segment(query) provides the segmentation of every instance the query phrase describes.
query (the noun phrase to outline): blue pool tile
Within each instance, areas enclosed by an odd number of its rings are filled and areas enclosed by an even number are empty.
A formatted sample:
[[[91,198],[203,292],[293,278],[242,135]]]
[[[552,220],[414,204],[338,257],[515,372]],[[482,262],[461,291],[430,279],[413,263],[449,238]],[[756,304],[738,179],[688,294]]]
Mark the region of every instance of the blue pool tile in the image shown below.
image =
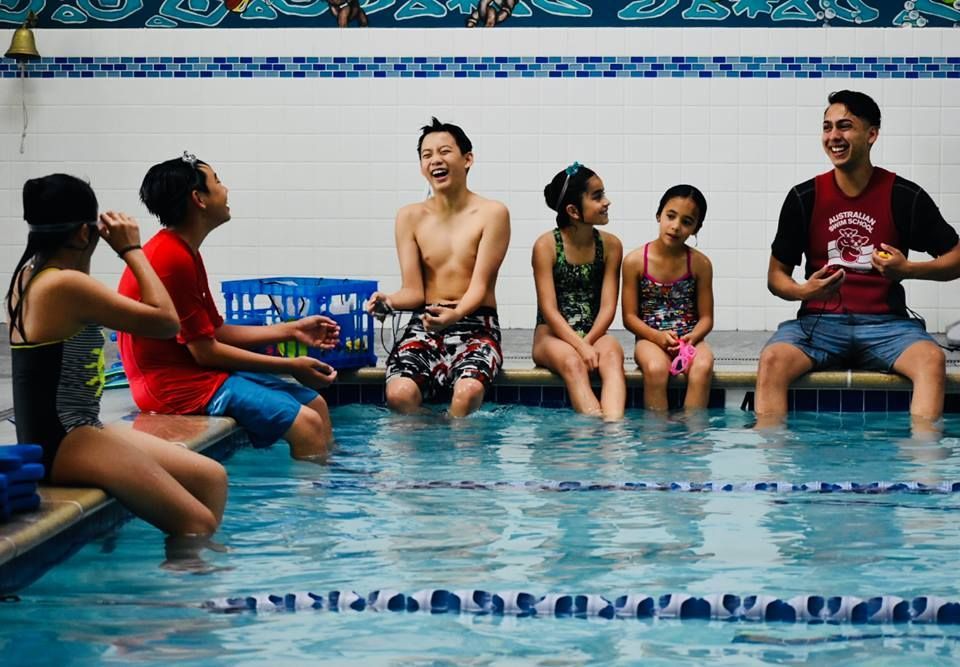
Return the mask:
[[[887,412],[887,391],[866,391],[864,397],[864,403],[863,412]]]
[[[339,397],[338,395],[339,404],[343,404],[356,403],[360,402],[360,398],[361,394],[359,385],[355,384],[340,384],[338,387]]]
[[[508,404],[517,404],[519,401],[519,388],[515,386],[497,386],[495,389],[494,399],[497,403]]]
[[[669,388],[667,391],[667,400],[669,409],[676,409],[682,407],[685,396],[685,388]]]
[[[910,397],[910,392],[904,391],[890,391],[887,395],[887,410],[891,412],[909,411]]]
[[[519,387],[519,404],[527,406],[540,406],[542,401],[541,387],[528,387]]]
[[[726,399],[725,390],[721,388],[712,388],[710,394],[708,401],[708,408],[721,408],[725,407]]]
[[[817,390],[803,389],[794,390],[794,404],[793,409],[796,411],[804,411],[817,412]]]
[[[841,390],[820,390],[818,394],[818,411],[823,412],[839,412],[841,408]]]
[[[334,407],[339,405],[339,385],[335,384],[320,391],[319,393],[327,403],[329,407]]]
[[[541,403],[542,407],[564,407],[569,404],[564,387],[555,387],[551,386],[542,388]]]
[[[841,412],[864,412],[864,392],[861,390],[843,390],[841,393]]]
[[[361,386],[360,402],[364,404],[381,404],[385,403],[384,385],[379,383],[375,384],[366,384]]]

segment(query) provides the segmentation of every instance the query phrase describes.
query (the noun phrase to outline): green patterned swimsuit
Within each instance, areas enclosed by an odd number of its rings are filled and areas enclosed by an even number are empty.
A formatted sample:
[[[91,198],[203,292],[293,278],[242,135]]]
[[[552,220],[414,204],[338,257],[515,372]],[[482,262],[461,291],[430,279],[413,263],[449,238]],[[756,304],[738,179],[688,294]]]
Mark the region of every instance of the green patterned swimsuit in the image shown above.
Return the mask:
[[[566,258],[561,233],[558,227],[553,233],[556,245],[556,262],[553,269],[553,274],[559,311],[570,326],[582,337],[589,332],[599,311],[605,266],[603,243],[598,229],[593,229],[595,255],[592,263],[584,264],[570,264]],[[537,317],[537,325],[547,322],[538,308]]]

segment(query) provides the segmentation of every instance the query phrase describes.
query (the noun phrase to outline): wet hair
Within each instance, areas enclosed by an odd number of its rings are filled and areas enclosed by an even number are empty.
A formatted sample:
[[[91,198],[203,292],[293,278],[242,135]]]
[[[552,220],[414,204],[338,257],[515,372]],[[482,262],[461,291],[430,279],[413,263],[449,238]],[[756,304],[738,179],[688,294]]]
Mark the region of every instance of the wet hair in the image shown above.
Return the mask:
[[[22,194],[24,219],[31,228],[28,234],[26,247],[13,272],[6,296],[8,322],[11,329],[18,332],[22,340],[26,340],[22,315],[23,302],[22,297],[29,283],[25,285],[23,281],[24,268],[32,261],[31,280],[42,270],[56,252],[67,245],[76,232],[83,224],[96,223],[98,216],[98,204],[94,191],[88,183],[71,175],[57,173],[46,176],[27,180],[24,184]],[[100,237],[94,233],[89,243],[95,243]],[[12,305],[15,294],[16,306]]]
[[[556,223],[559,229],[573,224],[566,211],[567,206],[571,204],[582,214],[582,199],[587,189],[587,184],[590,178],[596,175],[594,171],[578,163],[574,164],[557,173],[550,182],[544,188],[544,197],[546,205],[556,212]],[[574,171],[568,178],[568,171]]]
[[[164,227],[174,228],[182,224],[185,220],[191,195],[195,191],[208,192],[205,173],[199,168],[208,164],[200,160],[178,157],[152,166],[144,177],[139,193],[141,200],[151,214],[155,215]]]
[[[855,116],[864,120],[872,127],[880,128],[881,124],[881,112],[878,105],[870,96],[862,92],[847,90],[834,91],[828,95],[828,101],[829,105],[838,104],[842,104]]]
[[[463,155],[472,152],[472,143],[462,128],[454,124],[448,123],[441,123],[436,117],[432,117],[432,124],[421,126],[421,133],[417,145],[417,155],[420,156],[423,142],[428,134],[440,132],[447,132],[453,137],[460,151]]]
[[[707,208],[707,202],[702,192],[694,186],[687,184],[679,184],[671,187],[664,193],[660,200],[656,213],[658,219],[668,201],[675,197],[691,199],[697,207],[699,214],[699,218],[695,233],[701,229],[706,216]]]

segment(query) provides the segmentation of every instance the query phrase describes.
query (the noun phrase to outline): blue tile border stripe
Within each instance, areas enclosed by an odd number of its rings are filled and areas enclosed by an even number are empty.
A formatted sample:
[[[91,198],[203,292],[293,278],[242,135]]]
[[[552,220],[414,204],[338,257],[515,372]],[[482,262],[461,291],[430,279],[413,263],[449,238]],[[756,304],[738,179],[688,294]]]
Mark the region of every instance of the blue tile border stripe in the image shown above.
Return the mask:
[[[960,57],[832,57],[602,56],[362,57],[358,56],[332,57],[254,57],[240,56],[218,57],[44,57],[25,66],[29,78],[760,78],[951,79],[960,78]],[[18,77],[18,65],[11,60],[0,61],[0,78]]]

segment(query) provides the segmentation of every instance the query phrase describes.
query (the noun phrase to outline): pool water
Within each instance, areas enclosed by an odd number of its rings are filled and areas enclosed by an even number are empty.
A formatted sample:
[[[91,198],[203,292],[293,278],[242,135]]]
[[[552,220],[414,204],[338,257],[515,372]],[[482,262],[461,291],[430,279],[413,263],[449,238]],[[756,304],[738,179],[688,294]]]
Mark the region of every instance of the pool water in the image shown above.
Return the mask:
[[[333,410],[339,446],[327,467],[289,460],[286,446],[240,451],[227,463],[231,482],[227,514],[217,538],[229,551],[204,553],[210,572],[193,574],[162,569],[163,539],[156,530],[137,520],[89,546],[21,593],[19,602],[0,603],[0,664],[169,662],[198,665],[309,662],[380,664],[538,664],[715,662],[731,664],[839,660],[845,664],[879,656],[952,664],[960,653],[960,628],[911,625],[853,626],[701,621],[478,616],[364,612],[212,613],[198,608],[207,599],[267,593],[396,590],[407,593],[430,588],[601,594],[611,600],[624,593],[769,594],[785,599],[800,594],[960,598],[954,564],[960,543],[960,494],[847,494],[598,490],[550,491],[550,482],[677,482],[960,481],[960,417],[947,417],[943,436],[933,441],[911,439],[907,415],[796,415],[781,432],[754,432],[749,413],[716,410],[699,417],[660,417],[632,410],[621,425],[602,424],[564,410],[491,405],[467,420],[451,421],[441,414],[401,418],[374,406],[352,405]],[[423,482],[461,482],[479,482],[472,488],[423,488]]]

